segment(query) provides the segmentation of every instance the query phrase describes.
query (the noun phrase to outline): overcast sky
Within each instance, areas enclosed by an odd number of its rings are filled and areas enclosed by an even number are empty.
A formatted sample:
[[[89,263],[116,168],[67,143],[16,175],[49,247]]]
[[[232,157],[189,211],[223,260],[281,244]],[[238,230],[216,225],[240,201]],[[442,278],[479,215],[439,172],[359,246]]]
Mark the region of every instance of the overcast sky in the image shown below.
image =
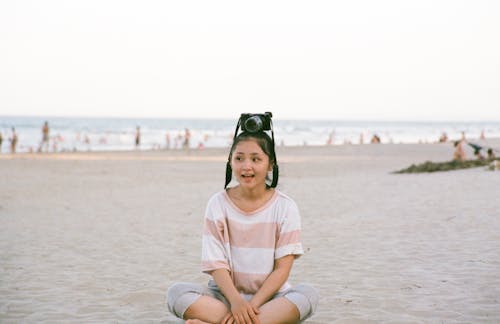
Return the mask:
[[[328,1],[191,1],[53,0],[43,1],[5,0],[0,2],[0,115],[163,117],[202,117],[233,118],[243,112],[273,111],[276,118],[394,120],[500,120],[500,1],[460,0]]]

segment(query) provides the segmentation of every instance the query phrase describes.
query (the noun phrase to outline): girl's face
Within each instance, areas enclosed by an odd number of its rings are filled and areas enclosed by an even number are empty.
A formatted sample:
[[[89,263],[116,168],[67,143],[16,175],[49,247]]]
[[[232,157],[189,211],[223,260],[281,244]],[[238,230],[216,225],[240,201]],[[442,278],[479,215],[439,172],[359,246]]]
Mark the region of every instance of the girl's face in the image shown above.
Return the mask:
[[[271,169],[270,161],[268,156],[264,152],[255,140],[250,139],[239,142],[234,149],[231,160],[231,165],[234,175],[241,186],[246,188],[251,189],[261,186],[266,186],[265,182],[267,174]]]

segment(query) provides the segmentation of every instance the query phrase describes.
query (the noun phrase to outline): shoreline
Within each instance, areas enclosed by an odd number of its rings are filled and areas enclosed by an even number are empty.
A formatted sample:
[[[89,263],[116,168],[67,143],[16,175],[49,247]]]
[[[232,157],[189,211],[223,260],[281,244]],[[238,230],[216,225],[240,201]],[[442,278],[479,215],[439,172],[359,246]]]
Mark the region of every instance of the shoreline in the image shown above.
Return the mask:
[[[174,161],[225,161],[230,147],[218,148],[208,147],[210,148],[184,150],[182,149],[121,150],[77,151],[49,152],[33,152],[5,153],[0,154],[0,160],[14,160],[18,159],[37,160],[151,160]],[[306,151],[313,154],[321,154],[316,156],[317,158],[326,157],[322,154],[341,153],[354,151],[358,152],[371,151],[388,151],[384,148],[393,147],[401,148],[404,151],[409,148],[415,148],[428,146],[440,148],[453,152],[453,142],[449,141],[444,143],[395,143],[373,144],[349,144],[327,145],[306,145],[284,146],[276,146],[277,155],[289,156],[295,153],[302,155]],[[495,150],[500,151],[500,138],[491,138],[487,140],[469,140],[472,142],[479,143],[486,147],[493,147]],[[473,151],[466,144],[465,148],[469,153]]]

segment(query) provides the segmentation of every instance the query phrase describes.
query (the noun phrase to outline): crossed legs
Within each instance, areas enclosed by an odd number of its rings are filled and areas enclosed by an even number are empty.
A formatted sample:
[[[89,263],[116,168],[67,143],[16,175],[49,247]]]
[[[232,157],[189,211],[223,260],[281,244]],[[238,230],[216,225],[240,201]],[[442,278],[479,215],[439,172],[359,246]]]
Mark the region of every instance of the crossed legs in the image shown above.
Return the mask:
[[[188,307],[183,316],[187,321],[185,322],[191,324],[212,323],[220,323],[230,309],[222,302],[214,298],[207,296],[200,296],[193,304]],[[258,316],[261,323],[298,323],[300,315],[298,308],[290,301],[284,297],[279,297],[268,302],[260,307],[260,312]]]
[[[186,323],[220,323],[228,312],[230,307],[227,301],[217,287],[208,287],[197,284],[185,283],[177,283],[170,287],[167,294],[167,302],[169,310],[175,315],[180,318],[187,319]],[[319,297],[317,291],[309,285],[299,285],[289,290],[278,294],[271,300],[259,308],[260,311],[259,316],[261,323],[296,323],[312,315],[315,310]]]

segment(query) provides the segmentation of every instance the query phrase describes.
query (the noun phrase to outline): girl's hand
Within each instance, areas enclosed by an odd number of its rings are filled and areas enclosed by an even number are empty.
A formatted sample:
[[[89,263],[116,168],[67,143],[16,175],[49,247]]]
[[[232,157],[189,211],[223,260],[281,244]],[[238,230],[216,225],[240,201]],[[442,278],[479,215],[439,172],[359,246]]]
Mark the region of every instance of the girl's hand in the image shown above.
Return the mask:
[[[230,324],[234,323],[239,324],[258,324],[260,323],[258,318],[259,310],[244,299],[241,299],[231,304],[231,312],[226,315],[221,324]]]

